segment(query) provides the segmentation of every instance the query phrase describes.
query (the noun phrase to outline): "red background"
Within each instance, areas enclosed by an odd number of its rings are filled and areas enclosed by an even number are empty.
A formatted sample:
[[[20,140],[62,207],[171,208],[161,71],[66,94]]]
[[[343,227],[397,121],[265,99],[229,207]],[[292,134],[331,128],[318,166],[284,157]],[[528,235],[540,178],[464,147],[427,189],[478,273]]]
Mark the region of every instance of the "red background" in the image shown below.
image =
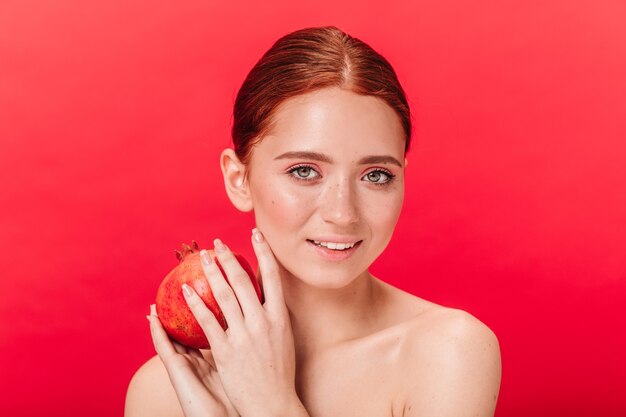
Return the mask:
[[[177,263],[172,251],[193,238],[206,246],[217,235],[253,260],[248,238],[252,218],[237,213],[227,200],[218,167],[219,150],[228,145],[233,99],[247,72],[279,36],[301,27],[334,24],[369,43],[391,61],[406,89],[415,115],[416,139],[408,159],[406,204],[392,244],[372,270],[389,282],[426,299],[470,311],[497,332],[502,347],[503,378],[497,416],[626,416],[623,391],[626,372],[624,323],[626,292],[626,4],[622,1],[551,1],[497,2],[448,0],[388,2],[338,1],[295,2],[131,1],[3,1],[0,11],[0,416],[122,415],[125,390],[134,371],[153,353],[145,316],[161,278]]]

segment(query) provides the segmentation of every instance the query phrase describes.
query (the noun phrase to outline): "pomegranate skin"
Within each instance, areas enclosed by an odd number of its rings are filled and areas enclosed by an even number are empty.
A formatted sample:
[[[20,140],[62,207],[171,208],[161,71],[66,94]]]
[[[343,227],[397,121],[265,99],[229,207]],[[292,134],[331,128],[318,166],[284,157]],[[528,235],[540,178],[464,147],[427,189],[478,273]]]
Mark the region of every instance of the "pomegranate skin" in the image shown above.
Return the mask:
[[[210,345],[202,329],[188,307],[182,292],[182,284],[185,283],[193,288],[216,318],[224,330],[228,328],[223,314],[216,301],[203,271],[199,254],[200,250],[196,242],[192,240],[193,246],[183,245],[183,252],[175,251],[180,263],[166,275],[158,289],[156,297],[156,310],[163,327],[171,338],[186,346],[199,349],[209,349]],[[233,253],[250,278],[259,299],[263,303],[262,293],[257,279],[249,264],[241,255]],[[225,276],[224,272],[212,249],[206,251],[217,264]]]

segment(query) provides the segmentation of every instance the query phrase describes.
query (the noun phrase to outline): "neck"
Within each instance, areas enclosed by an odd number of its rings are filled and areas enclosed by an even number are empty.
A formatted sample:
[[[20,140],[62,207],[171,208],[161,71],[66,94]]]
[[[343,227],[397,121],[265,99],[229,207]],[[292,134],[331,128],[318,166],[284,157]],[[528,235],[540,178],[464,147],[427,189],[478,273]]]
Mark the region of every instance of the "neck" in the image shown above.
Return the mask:
[[[366,271],[344,288],[330,289],[313,287],[292,276],[288,273],[282,274],[283,290],[287,306],[290,312],[291,325],[293,331],[297,357],[306,358],[311,354],[337,345],[348,340],[363,336],[371,331],[374,327],[376,304],[379,298],[380,290],[378,283],[370,273]]]

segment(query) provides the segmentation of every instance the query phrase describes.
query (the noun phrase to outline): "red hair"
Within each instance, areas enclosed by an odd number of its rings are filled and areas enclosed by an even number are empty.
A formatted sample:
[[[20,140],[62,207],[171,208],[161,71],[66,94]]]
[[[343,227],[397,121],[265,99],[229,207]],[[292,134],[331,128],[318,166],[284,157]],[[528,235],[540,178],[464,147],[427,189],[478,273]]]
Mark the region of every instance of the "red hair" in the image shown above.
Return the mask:
[[[272,122],[272,114],[280,103],[291,97],[328,87],[339,87],[364,95],[375,96],[385,101],[398,115],[406,136],[405,153],[408,151],[411,137],[411,114],[405,94],[392,67],[386,59],[361,40],[350,36],[334,26],[301,29],[283,36],[263,55],[246,77],[236,97],[234,108],[232,134],[235,151],[242,162],[248,163],[252,146],[267,134]]]

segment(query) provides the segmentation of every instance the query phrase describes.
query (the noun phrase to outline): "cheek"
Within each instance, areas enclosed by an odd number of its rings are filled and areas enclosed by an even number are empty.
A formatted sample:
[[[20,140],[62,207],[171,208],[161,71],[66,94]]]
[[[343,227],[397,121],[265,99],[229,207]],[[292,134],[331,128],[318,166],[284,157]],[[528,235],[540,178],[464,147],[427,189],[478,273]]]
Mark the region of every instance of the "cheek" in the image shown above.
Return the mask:
[[[300,190],[297,192],[291,187],[269,181],[255,186],[255,192],[253,198],[255,217],[258,227],[269,232],[273,230],[287,229],[294,230],[293,227],[302,223],[308,217],[307,208],[313,207],[313,203],[314,197],[308,195]]]
[[[376,198],[375,201],[370,199],[368,206],[368,210],[363,213],[368,217],[366,223],[370,225],[375,236],[387,243],[391,238],[394,229],[398,221],[401,212],[403,201],[403,194],[392,194],[388,195],[384,198]]]
[[[304,226],[310,217],[315,198],[300,190],[296,192],[291,188],[282,184],[268,182],[255,188],[256,192],[253,197],[255,222],[257,227],[262,231],[279,263],[293,273],[294,269],[289,266],[295,257],[293,252],[300,238],[299,232],[304,230]]]

